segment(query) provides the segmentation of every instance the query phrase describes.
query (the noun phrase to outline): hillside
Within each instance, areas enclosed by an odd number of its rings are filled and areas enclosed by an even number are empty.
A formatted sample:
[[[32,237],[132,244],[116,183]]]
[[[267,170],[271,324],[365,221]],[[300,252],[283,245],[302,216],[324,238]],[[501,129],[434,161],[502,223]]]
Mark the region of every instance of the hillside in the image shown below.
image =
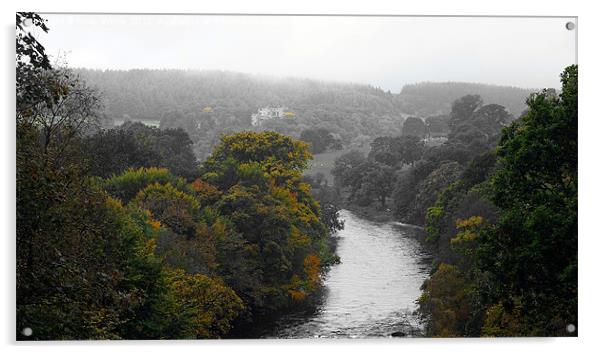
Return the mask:
[[[503,105],[513,116],[518,117],[526,108],[525,100],[531,93],[539,91],[537,89],[526,89],[514,87],[483,84],[477,83],[453,82],[424,82],[404,86],[399,95],[396,96],[396,103],[401,110],[409,114],[420,116],[429,116],[449,113],[453,101],[462,96],[477,94],[481,96],[485,104],[493,103]]]
[[[159,121],[162,128],[182,128],[188,132],[194,143],[195,154],[201,159],[206,156],[223,133],[232,133],[244,130],[271,130],[297,137],[306,129],[326,129],[345,145],[364,146],[377,136],[400,135],[404,119],[409,115],[426,116],[438,114],[448,114],[453,100],[467,94],[481,94],[486,103],[498,103],[504,105],[516,116],[523,110],[528,90],[490,85],[457,83],[424,83],[405,86],[399,95],[366,85],[327,82],[293,78],[277,78],[222,71],[148,70],[100,70],[78,69],[78,73],[91,85],[100,91],[103,98],[104,112],[109,119],[118,123],[127,120]],[[287,118],[267,120],[257,127],[251,126],[251,115],[263,107],[286,107]]]
[[[279,79],[222,71],[144,70],[116,71],[81,70],[77,70],[92,86],[96,86],[103,94],[106,114],[115,119],[127,117],[138,120],[168,120],[177,119],[178,114],[185,115],[201,113],[203,108],[210,107],[211,113],[223,120],[228,120],[237,128],[248,128],[251,122],[250,118],[259,108],[267,106],[284,106],[296,114],[289,127],[275,127],[294,133],[308,127],[324,127],[348,140],[363,134],[370,136],[383,134],[392,130],[400,131],[404,114],[393,103],[393,95],[367,85],[332,83],[290,78]]]

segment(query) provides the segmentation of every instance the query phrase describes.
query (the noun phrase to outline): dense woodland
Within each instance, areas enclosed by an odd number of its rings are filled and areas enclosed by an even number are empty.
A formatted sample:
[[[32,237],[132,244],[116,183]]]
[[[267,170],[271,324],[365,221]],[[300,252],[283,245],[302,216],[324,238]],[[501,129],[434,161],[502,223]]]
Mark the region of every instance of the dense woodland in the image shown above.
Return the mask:
[[[405,86],[400,93],[396,94],[365,85],[324,82],[292,78],[271,78],[224,71],[142,70],[123,71],[78,69],[74,72],[99,91],[103,103],[102,114],[107,122],[132,120],[161,121],[161,128],[184,128],[193,142],[193,150],[200,160],[205,159],[217,143],[221,134],[250,130],[270,130],[299,138],[304,131],[326,131],[344,146],[358,146],[365,145],[378,136],[401,133],[402,124],[407,117],[418,116],[437,134],[445,133],[446,125],[437,124],[446,119],[453,100],[466,94],[479,94],[486,103],[497,103],[505,106],[515,118],[526,108],[524,101],[531,91],[517,88],[465,83],[428,83]],[[251,127],[251,115],[266,106],[285,106],[289,115],[282,119],[267,121],[260,127]]]
[[[319,289],[321,271],[336,260],[329,234],[342,227],[337,217],[337,209],[325,203],[320,207],[301,175],[311,157],[307,143],[273,132],[247,132],[224,136],[201,166],[192,152],[192,142],[183,130],[150,128],[140,124],[127,124],[111,130],[99,129],[102,119],[101,102],[97,92],[70,70],[51,67],[42,47],[21,25],[26,18],[42,30],[47,30],[44,20],[34,13],[20,13],[17,20],[17,328],[35,328],[30,338],[18,331],[19,339],[107,339],[212,338],[245,335],[244,329],[253,326],[255,319],[310,302]]]
[[[346,201],[359,206],[390,210],[399,221],[427,227],[426,243],[435,251],[431,277],[424,283],[419,310],[427,322],[427,335],[445,337],[468,336],[564,336],[577,334],[566,332],[567,325],[577,322],[577,68],[571,65],[561,75],[562,91],[544,90],[526,98],[528,109],[515,121],[502,105],[484,103],[479,95],[466,95],[454,101],[447,121],[449,128],[448,139],[442,145],[427,146],[422,138],[424,134],[418,123],[412,122],[412,128],[402,127],[406,135],[378,137],[372,141],[369,155],[353,150],[335,160],[335,187]]]
[[[397,97],[397,105],[405,112],[423,117],[432,116],[449,113],[453,101],[458,98],[467,95],[478,94],[487,103],[497,103],[505,107],[513,116],[518,117],[527,108],[525,104],[525,97],[539,90],[513,87],[461,82],[424,82],[421,83],[405,85]]]
[[[368,86],[291,79],[275,79],[234,73],[163,70],[101,71],[52,67],[41,44],[21,25],[26,18],[40,31],[49,31],[43,18],[33,13],[18,13],[17,18],[17,161],[17,328],[36,328],[29,338],[17,332],[18,339],[130,339],[243,337],[262,319],[312,304],[320,294],[321,274],[337,261],[335,233],[344,226],[338,216],[340,202],[386,212],[403,222],[426,227],[426,243],[434,252],[433,268],[418,302],[428,336],[564,336],[567,324],[577,325],[577,66],[568,67],[561,75],[562,91],[544,90],[530,95],[530,90],[467,83],[428,83],[405,86],[399,95]],[[343,148],[333,167],[334,184],[329,184],[322,175],[306,175],[312,155]],[[289,116],[252,128],[250,116],[263,106],[286,105]],[[160,128],[150,127],[135,120],[160,120]],[[108,128],[114,120],[126,120],[124,124]],[[369,145],[369,153],[353,149]]]

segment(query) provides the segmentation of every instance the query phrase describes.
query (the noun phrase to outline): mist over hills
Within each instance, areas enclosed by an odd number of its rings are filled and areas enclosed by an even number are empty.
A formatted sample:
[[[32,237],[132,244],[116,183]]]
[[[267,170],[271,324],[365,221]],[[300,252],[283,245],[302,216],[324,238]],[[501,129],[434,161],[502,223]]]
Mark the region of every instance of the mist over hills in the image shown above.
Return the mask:
[[[425,117],[448,114],[454,100],[468,94],[480,94],[485,104],[496,103],[505,106],[510,113],[516,117],[525,109],[525,99],[535,90],[482,84],[454,82],[439,83],[431,82],[413,84],[404,86],[400,93],[393,93],[368,85],[319,81],[295,78],[277,78],[226,71],[154,70],[104,70],[75,69],[76,73],[101,92],[105,116],[116,121],[131,120],[151,120],[160,121],[163,128],[183,127],[197,144],[195,151],[201,157],[210,149],[220,134],[252,129],[257,130],[272,130],[297,137],[305,129],[327,129],[346,145],[353,144],[362,145],[370,142],[375,136],[400,135],[403,121],[409,116]],[[251,116],[263,107],[284,107],[290,114],[287,119],[276,119],[263,122],[260,127],[252,127]]]
[[[476,83],[458,82],[422,82],[414,84],[405,85],[397,97],[399,106],[403,110],[419,116],[426,116],[440,114],[448,114],[451,108],[451,104],[458,98],[466,95],[477,94],[481,96],[485,104],[492,103],[499,104],[505,107],[513,116],[518,117],[526,108],[525,100],[532,93],[539,91],[539,89],[527,89],[515,87]]]

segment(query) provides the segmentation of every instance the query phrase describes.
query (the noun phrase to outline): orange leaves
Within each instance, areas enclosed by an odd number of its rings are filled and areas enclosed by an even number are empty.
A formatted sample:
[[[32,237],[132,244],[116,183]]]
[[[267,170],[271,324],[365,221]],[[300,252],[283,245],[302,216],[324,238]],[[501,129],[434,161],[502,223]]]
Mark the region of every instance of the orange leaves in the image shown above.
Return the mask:
[[[320,284],[320,260],[315,254],[309,254],[304,259],[303,264],[305,280],[302,279],[296,274],[291,277],[291,282],[286,287],[288,293],[292,301],[297,302],[302,301],[307,298],[307,296],[316,290]]]
[[[292,300],[297,302],[302,301],[306,298],[306,294],[300,291],[296,290],[289,290],[289,292],[288,292]]]
[[[288,286],[288,291],[287,291],[290,297],[293,302],[298,302],[302,301],[306,299],[307,295],[303,290],[303,283],[301,279],[296,274],[291,277],[291,282]]]
[[[199,179],[197,179],[191,183],[190,186],[194,192],[196,192],[202,204],[210,204],[218,200],[221,196],[221,192],[214,186],[206,182]]]
[[[309,288],[313,290],[319,285],[320,281],[320,260],[315,254],[311,254],[306,256],[303,263],[304,265],[304,270],[307,280]]]
[[[161,222],[157,220],[149,219],[147,222],[150,227],[154,230],[152,231],[158,231],[161,227]]]

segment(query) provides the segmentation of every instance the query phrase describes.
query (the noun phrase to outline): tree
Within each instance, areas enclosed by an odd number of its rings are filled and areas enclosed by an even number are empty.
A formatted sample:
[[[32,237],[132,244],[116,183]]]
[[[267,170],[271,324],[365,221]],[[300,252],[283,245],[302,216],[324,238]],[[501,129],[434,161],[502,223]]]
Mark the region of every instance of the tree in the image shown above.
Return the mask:
[[[206,227],[215,223],[213,212],[223,216],[230,235],[239,235],[237,241],[228,242],[221,251],[223,259],[232,258],[232,254],[244,255],[244,264],[236,265],[241,271],[237,274],[229,272],[227,276],[229,283],[256,314],[268,314],[310,297],[316,290],[314,272],[308,272],[304,260],[312,254],[318,257],[320,265],[330,264],[335,260],[327,244],[328,228],[321,220],[320,207],[310,193],[310,185],[303,182],[302,173],[310,156],[307,144],[276,132],[245,132],[223,137],[203,167],[204,173],[202,180],[217,187],[221,196],[211,209],[204,209]]]
[[[402,130],[402,136],[413,136],[421,138],[424,138],[426,134],[426,126],[423,120],[419,118],[415,117],[408,117],[404,122]]]
[[[419,137],[415,136],[402,136],[395,139],[395,150],[396,150],[401,162],[412,165],[422,157],[424,152],[424,143]]]
[[[383,163],[390,166],[394,166],[400,163],[407,164],[413,164],[422,157],[424,150],[424,143],[421,138],[411,135],[405,135],[407,136],[391,137],[377,137],[371,144],[371,150],[368,157],[380,163]]]
[[[370,205],[375,197],[380,203],[381,208],[386,207],[386,198],[391,194],[395,181],[395,175],[394,171],[391,167],[377,163],[371,162],[366,162],[358,167],[356,171],[353,171],[360,177],[352,184],[351,193],[351,198],[357,200],[360,205]]]
[[[269,131],[259,133],[251,132],[244,132],[232,135],[225,135],[204,164],[205,175],[211,183],[223,189],[236,184],[236,180],[228,179],[229,174],[228,169],[235,168],[239,165],[256,163],[262,171],[273,176],[278,184],[282,184],[291,179],[301,179],[300,172],[306,168],[311,155],[307,143],[299,141],[290,137]]]
[[[162,167],[161,158],[160,153],[141,144],[132,131],[121,129],[110,129],[108,130],[102,130],[95,134],[84,138],[83,142],[84,150],[90,166],[89,174],[100,177],[107,178],[121,174],[129,168],[137,169],[143,167]]]
[[[426,220],[426,214],[427,210],[430,206],[434,205],[440,193],[448,187],[452,183],[456,181],[460,175],[462,170],[461,166],[456,162],[446,162],[437,167],[433,170],[423,179],[417,183],[416,192],[410,202],[404,208],[404,222],[420,225],[424,225]]]
[[[158,184],[169,184],[179,190],[187,192],[191,191],[183,178],[173,175],[170,171],[165,168],[149,167],[151,168],[142,168],[136,169],[130,168],[119,175],[114,176],[104,181],[104,189],[116,198],[118,198],[128,204],[130,200],[136,197],[139,192],[149,185]]]
[[[191,181],[199,177],[198,164],[192,148],[192,142],[187,133],[180,129],[160,129],[146,126],[141,123],[126,122],[118,128],[99,131],[95,134],[87,136],[83,139],[83,148],[90,167],[89,174],[105,178],[120,174],[129,168],[136,169],[143,167],[149,168],[154,167],[167,168],[172,173]]]
[[[471,312],[471,285],[456,266],[448,264],[442,263],[423,285],[423,292],[418,301],[419,307],[419,311],[424,314],[428,314],[432,317],[427,326],[427,331],[430,335],[438,337],[460,337],[465,335],[465,324],[470,320]]]
[[[456,130],[458,126],[467,121],[471,118],[473,114],[478,108],[482,106],[483,102],[479,95],[467,95],[458,99],[453,102],[451,111],[450,116],[449,124],[452,132]]]
[[[48,99],[48,93],[47,89],[38,78],[39,74],[52,68],[51,67],[48,57],[42,44],[37,41],[32,32],[34,28],[38,28],[47,33],[49,29],[46,25],[46,20],[37,14],[30,12],[17,12],[16,17],[16,81],[17,103],[17,112],[22,112]],[[27,30],[26,23],[31,24],[31,30]]]
[[[79,176],[72,170],[66,173],[47,166],[42,171],[36,161],[29,163],[20,162],[17,195],[17,328],[19,339],[106,339],[127,337],[125,330],[127,323],[139,322],[147,311],[155,311],[164,290],[158,284],[161,274],[160,261],[153,254],[152,234],[145,231],[151,229],[143,218],[140,224],[132,218],[130,212],[117,201],[107,197],[99,188],[83,176]],[[33,336],[25,337],[19,332],[26,327],[33,328]]]
[[[187,236],[191,238],[194,236],[200,212],[200,205],[194,197],[177,189],[169,183],[165,184],[156,183],[147,186],[139,192],[132,202],[136,205],[151,212],[152,217],[178,234]]]
[[[369,154],[369,158],[381,163],[391,166],[395,165],[401,160],[399,147],[395,138],[386,136],[384,137],[377,137],[370,143],[371,149]]]
[[[42,152],[47,158],[62,159],[64,151],[71,141],[79,135],[96,127],[100,118],[99,111],[101,107],[100,100],[96,91],[88,87],[86,83],[73,76],[70,69],[52,69],[37,72],[36,75],[28,78],[29,82],[36,92],[34,93],[27,92],[17,93],[17,124],[23,129],[35,129],[39,131]],[[35,94],[40,99],[31,99]]]
[[[178,334],[178,338],[200,339],[219,338],[228,334],[234,321],[244,311],[244,304],[234,291],[223,284],[218,280],[212,279],[202,274],[187,274],[181,270],[173,270],[170,275],[170,281],[174,296],[177,300],[169,316],[178,317],[184,317],[186,322],[183,332]]]
[[[488,104],[480,108],[475,112],[473,114],[470,120],[472,125],[473,125],[489,137],[495,136],[500,134],[503,128],[509,124],[511,120],[511,116],[502,105],[494,104]]]
[[[319,128],[317,129],[306,129],[301,132],[300,139],[310,144],[310,148],[313,153],[321,153],[325,151],[330,148],[340,149],[340,141],[334,138],[334,137],[327,129]]]
[[[351,150],[350,152],[346,153],[335,159],[334,166],[332,173],[335,177],[335,184],[339,186],[345,187],[350,185],[354,177],[351,171],[352,171],[366,161],[366,158],[362,152],[355,150]]]
[[[577,93],[577,66],[570,66],[561,74],[562,92],[559,97],[547,90],[531,96],[527,102],[529,109],[527,114],[504,130],[498,151],[500,167],[493,177],[492,184],[493,191],[492,200],[501,210],[500,220],[494,228],[484,233],[479,258],[480,266],[495,286],[481,291],[481,297],[491,306],[485,331],[506,335],[567,335],[566,328],[567,323],[576,324],[577,318]],[[503,319],[511,319],[517,331],[498,332],[504,326]]]
[[[432,116],[425,118],[425,123],[428,137],[435,137],[446,136],[449,132],[449,116],[445,115],[439,115],[437,116]]]

